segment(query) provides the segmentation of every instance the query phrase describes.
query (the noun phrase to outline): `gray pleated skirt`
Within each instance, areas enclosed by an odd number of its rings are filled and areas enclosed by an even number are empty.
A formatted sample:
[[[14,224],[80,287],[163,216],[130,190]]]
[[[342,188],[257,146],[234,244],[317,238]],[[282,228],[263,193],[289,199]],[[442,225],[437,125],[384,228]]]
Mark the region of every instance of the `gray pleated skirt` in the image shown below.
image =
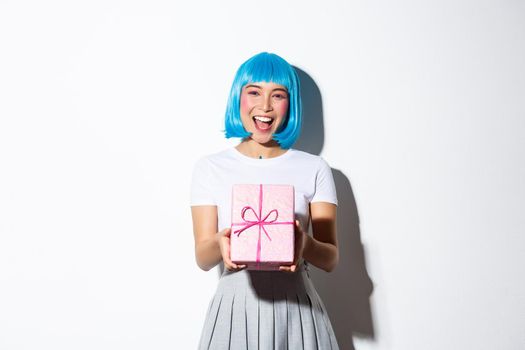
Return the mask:
[[[339,349],[327,312],[310,279],[307,264],[303,263],[295,273],[244,270],[237,272],[224,271],[219,281],[216,293],[210,302],[200,340],[199,349],[220,350],[261,350],[286,349],[290,350]]]

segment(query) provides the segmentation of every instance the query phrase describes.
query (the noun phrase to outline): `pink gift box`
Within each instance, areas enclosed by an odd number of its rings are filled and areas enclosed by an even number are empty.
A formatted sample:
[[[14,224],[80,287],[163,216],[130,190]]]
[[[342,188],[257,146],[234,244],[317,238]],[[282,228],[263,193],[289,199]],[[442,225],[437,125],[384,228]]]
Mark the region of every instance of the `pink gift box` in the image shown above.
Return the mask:
[[[230,241],[231,247],[230,252],[232,261],[237,264],[246,264],[249,270],[278,270],[280,265],[292,265],[294,257],[294,188],[290,185],[253,185],[244,184],[232,186],[232,231]]]

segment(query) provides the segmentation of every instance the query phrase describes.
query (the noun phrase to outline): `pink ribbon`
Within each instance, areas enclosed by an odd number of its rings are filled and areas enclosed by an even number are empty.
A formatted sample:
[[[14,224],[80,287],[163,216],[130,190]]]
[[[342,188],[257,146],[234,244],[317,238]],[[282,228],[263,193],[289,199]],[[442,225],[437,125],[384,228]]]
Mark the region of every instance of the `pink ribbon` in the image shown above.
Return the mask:
[[[250,206],[244,206],[241,212],[241,217],[244,222],[242,223],[232,223],[232,226],[237,226],[242,225],[245,226],[233,232],[239,236],[244,231],[256,225],[259,225],[258,236],[257,249],[256,260],[257,266],[259,265],[261,252],[261,236],[263,231],[269,240],[271,241],[271,238],[264,226],[269,225],[294,224],[294,221],[288,222],[275,222],[278,218],[279,214],[277,209],[274,209],[267,213],[265,217],[261,219],[262,215],[263,191],[263,186],[261,183],[259,186],[259,214]],[[249,209],[255,216],[256,220],[250,220],[245,217],[246,213]],[[276,216],[272,219],[269,219],[269,218],[273,212]]]

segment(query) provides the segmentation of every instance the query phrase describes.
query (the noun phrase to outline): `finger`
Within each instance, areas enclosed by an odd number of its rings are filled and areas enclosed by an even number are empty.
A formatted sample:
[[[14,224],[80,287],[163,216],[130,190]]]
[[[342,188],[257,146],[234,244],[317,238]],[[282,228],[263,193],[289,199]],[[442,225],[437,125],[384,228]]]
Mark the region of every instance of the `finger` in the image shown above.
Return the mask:
[[[228,266],[233,268],[237,268],[237,266],[236,264],[232,262],[226,249],[224,248],[222,252],[221,252],[225,266]]]
[[[290,272],[290,267],[288,266],[280,266],[279,269],[279,271],[286,272]]]
[[[223,229],[221,232],[220,230],[220,234],[224,236],[229,237],[231,236],[231,228],[227,228]]]
[[[233,271],[237,269],[238,268],[236,264],[230,263],[226,263],[225,261],[225,266],[229,271]]]
[[[246,268],[246,265],[239,265],[233,264],[228,266],[228,271],[230,271],[234,272],[242,270]]]

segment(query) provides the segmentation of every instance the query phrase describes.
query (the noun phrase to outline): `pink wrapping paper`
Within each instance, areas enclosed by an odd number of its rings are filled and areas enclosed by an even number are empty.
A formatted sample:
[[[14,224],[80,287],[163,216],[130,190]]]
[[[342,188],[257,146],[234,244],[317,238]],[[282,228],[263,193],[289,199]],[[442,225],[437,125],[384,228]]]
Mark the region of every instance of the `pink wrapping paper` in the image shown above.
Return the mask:
[[[237,264],[246,264],[249,270],[278,270],[280,265],[292,265],[294,257],[294,187],[289,185],[244,185],[233,185],[232,192],[232,232],[230,242],[231,246],[230,253],[232,261]]]

